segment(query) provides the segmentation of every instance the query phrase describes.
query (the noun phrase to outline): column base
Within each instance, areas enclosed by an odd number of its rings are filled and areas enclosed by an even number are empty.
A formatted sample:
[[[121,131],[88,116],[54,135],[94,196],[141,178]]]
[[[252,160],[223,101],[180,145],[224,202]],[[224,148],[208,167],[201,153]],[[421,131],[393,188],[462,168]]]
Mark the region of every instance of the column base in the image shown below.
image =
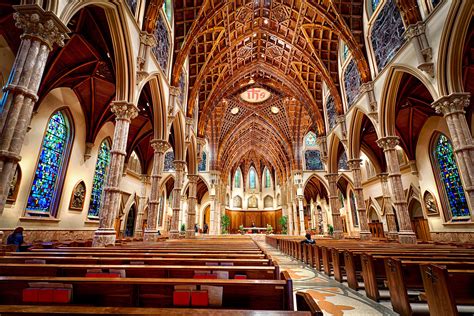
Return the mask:
[[[372,236],[373,235],[369,232],[371,231],[361,231],[360,234],[360,239],[363,240],[370,240]]]
[[[344,236],[342,231],[334,231],[333,234],[333,239],[343,239]]]
[[[156,242],[158,235],[158,230],[145,230],[143,237],[143,241],[146,242]]]
[[[387,235],[387,239],[392,240],[398,240],[398,232],[388,232]]]
[[[195,238],[195,231],[194,229],[192,230],[187,230],[185,234],[185,238],[190,239]]]
[[[175,230],[170,230],[169,235],[169,239],[179,239],[179,231]]]
[[[401,231],[398,236],[399,240],[400,243],[405,244],[416,244],[417,242],[416,236],[414,232],[410,231]]]
[[[116,237],[116,231],[113,229],[98,229],[94,234],[93,242],[92,243],[92,247],[100,247],[111,246],[115,245]]]

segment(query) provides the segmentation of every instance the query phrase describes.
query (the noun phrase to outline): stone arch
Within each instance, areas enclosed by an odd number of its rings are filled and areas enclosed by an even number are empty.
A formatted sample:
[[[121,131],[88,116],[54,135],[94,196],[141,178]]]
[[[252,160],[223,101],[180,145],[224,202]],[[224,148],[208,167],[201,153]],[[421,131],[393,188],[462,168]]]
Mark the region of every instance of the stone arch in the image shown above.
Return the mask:
[[[185,161],[186,150],[185,135],[185,129],[184,131],[185,125],[184,116],[182,112],[178,112],[175,118],[172,123],[173,138],[174,142],[170,141],[171,145],[174,145],[173,149],[174,153],[174,157],[176,161]],[[170,136],[171,138],[171,133]]]
[[[343,150],[347,150],[346,149],[344,145],[341,141],[338,136],[334,135],[333,136],[330,143],[328,147],[328,158],[327,169],[328,173],[337,173],[338,171],[338,161],[340,150],[341,145]]]
[[[197,144],[196,139],[194,135],[191,135],[190,140],[190,142],[186,150],[186,158],[188,169],[188,174],[194,175],[198,173],[197,166],[198,162],[197,161]]]
[[[129,102],[133,102],[134,98],[136,76],[135,75],[135,65],[131,35],[127,25],[125,2],[122,4],[110,1],[92,1],[88,2],[80,1],[70,1],[64,8],[59,16],[60,19],[66,26],[74,15],[81,10],[88,6],[96,6],[102,8],[106,15],[114,48],[115,66],[116,92],[115,100],[124,100]]]
[[[134,100],[134,104],[138,104],[138,100],[142,91],[146,84],[150,84],[149,85],[151,92],[153,103],[153,127],[154,125],[153,138],[155,139],[159,139],[163,140],[167,138],[167,131],[168,121],[166,101],[164,90],[160,78],[160,74],[152,74],[141,82],[137,90],[138,92]]]
[[[412,76],[421,82],[424,87],[428,90],[432,99],[437,101],[438,97],[438,93],[432,84],[420,71],[407,66],[397,65],[390,66],[390,68],[382,90],[382,97],[380,101],[379,120],[380,124],[380,136],[383,137],[396,135],[396,129],[395,125],[396,119],[396,113],[395,113],[397,101],[397,97],[403,76],[405,74]]]

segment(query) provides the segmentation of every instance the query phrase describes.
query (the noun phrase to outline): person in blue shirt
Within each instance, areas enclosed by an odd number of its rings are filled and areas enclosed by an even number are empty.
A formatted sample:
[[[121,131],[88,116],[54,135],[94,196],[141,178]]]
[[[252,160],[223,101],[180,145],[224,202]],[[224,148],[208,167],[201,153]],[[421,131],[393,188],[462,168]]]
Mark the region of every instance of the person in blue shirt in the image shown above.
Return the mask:
[[[24,243],[23,230],[24,230],[23,227],[17,227],[13,232],[13,233],[8,236],[7,241],[7,245],[14,245],[17,247],[17,251],[20,251],[20,246]]]
[[[310,233],[306,233],[305,238],[306,236],[306,239],[300,242],[303,244],[303,243],[308,244],[315,244],[315,241],[311,239],[311,235]]]

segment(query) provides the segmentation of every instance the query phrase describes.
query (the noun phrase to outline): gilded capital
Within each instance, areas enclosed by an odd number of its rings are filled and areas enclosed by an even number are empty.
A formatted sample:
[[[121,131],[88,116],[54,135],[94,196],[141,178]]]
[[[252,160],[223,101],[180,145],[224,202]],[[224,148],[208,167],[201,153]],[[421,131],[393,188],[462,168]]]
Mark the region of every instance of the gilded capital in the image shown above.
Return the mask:
[[[150,143],[151,147],[153,148],[155,152],[164,153],[170,148],[170,144],[167,141],[158,139],[153,139]]]
[[[379,147],[385,150],[395,149],[395,148],[399,143],[399,137],[397,136],[388,136],[379,139],[376,141]]]
[[[127,101],[116,101],[112,103],[111,107],[111,111],[116,115],[116,119],[120,119],[129,120],[133,119],[138,116],[138,109],[134,104],[126,102]]]
[[[69,39],[67,33],[70,31],[55,14],[50,11],[44,11],[39,5],[33,4],[35,5],[17,5],[12,7],[17,11],[13,16],[15,21],[15,26],[23,30],[24,32],[21,38],[29,38],[36,39],[48,45],[49,49],[52,50],[55,43],[56,45],[63,47],[65,40]]]
[[[445,116],[450,115],[456,113],[460,113],[464,114],[465,112],[464,108],[468,107],[470,103],[470,93],[453,93],[448,96],[444,96],[432,103],[432,107],[434,108],[437,113],[441,113]]]

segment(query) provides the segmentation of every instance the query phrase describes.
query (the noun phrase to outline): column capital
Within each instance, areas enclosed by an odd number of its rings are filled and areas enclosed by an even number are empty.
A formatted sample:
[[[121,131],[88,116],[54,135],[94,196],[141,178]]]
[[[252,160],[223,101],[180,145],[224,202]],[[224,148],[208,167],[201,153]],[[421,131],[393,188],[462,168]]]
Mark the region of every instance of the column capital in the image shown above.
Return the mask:
[[[331,183],[332,182],[336,182],[339,175],[338,173],[329,173],[325,175],[326,179]]]
[[[362,160],[363,159],[357,158],[353,159],[351,159],[347,161],[348,165],[349,166],[351,170],[355,170],[360,169],[361,164]]]
[[[425,30],[426,26],[423,20],[416,23],[408,25],[408,26],[405,32],[405,38],[410,39],[416,36],[419,36],[425,33]]]
[[[187,177],[190,184],[197,183],[197,182],[199,178],[199,176],[197,175],[192,174],[188,174]]]
[[[387,181],[388,177],[388,173],[384,172],[377,174],[377,177],[382,181]]]
[[[373,81],[367,81],[369,82],[362,83],[360,87],[360,88],[361,93],[370,92],[368,91],[373,91],[374,87],[374,85]]]
[[[171,146],[170,145],[167,141],[159,139],[153,139],[150,143],[151,147],[153,148],[155,152],[162,153],[162,154],[166,152]]]
[[[179,96],[180,92],[180,88],[179,87],[171,86],[169,87],[170,95],[177,97],[175,96]]]
[[[111,111],[115,114],[116,118],[116,120],[129,120],[133,119],[138,116],[138,108],[132,103],[130,103],[126,101],[113,101],[111,107]]]
[[[27,37],[36,39],[48,45],[48,46],[51,51],[54,45],[55,44],[62,47],[65,40],[69,39],[68,34],[70,31],[55,14],[50,11],[44,11],[39,5],[34,4],[32,5],[17,5],[12,7],[18,12],[13,15],[16,27],[23,29],[24,32],[22,38]]]
[[[390,150],[395,149],[395,148],[399,143],[399,137],[397,136],[386,136],[388,137],[383,137],[379,139],[376,141],[378,146],[384,150]]]
[[[142,31],[140,34],[140,43],[146,46],[153,47],[157,45],[157,42],[154,34],[146,32],[147,31]]]
[[[466,93],[453,93],[447,96],[444,96],[432,103],[432,107],[434,108],[437,113],[440,113],[446,116],[457,113],[461,113],[464,114],[465,112],[464,108],[468,107],[470,103],[470,93]]]
[[[184,161],[179,160],[175,160],[174,159],[173,164],[175,168],[176,172],[184,171],[186,164],[186,162]]]

